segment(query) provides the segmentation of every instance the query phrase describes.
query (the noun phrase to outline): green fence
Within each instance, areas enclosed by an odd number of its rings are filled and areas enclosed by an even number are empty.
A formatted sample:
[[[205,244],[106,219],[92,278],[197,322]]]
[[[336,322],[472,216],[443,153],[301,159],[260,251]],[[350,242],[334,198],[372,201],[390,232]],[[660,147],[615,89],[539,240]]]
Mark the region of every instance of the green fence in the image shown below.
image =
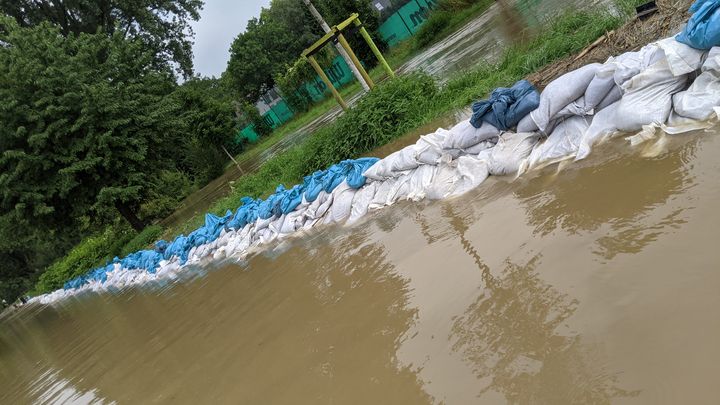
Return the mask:
[[[323,69],[333,85],[337,88],[339,88],[353,81],[354,77],[349,67],[343,58],[338,55],[332,62],[329,67]],[[330,91],[320,77],[316,75],[313,81],[307,82],[303,85],[304,89],[308,92],[312,99],[312,100],[316,102],[324,99]]]
[[[399,42],[415,34],[423,23],[427,20],[429,11],[437,6],[437,0],[412,0],[399,9],[384,21],[378,29],[380,35],[385,42],[391,47],[395,45]]]

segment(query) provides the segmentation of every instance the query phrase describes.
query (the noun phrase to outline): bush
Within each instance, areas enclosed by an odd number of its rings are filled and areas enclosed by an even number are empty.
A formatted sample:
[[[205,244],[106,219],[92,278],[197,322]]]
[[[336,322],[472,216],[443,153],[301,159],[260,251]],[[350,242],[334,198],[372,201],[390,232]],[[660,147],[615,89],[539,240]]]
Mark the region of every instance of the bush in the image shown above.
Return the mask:
[[[132,253],[142,250],[150,248],[153,243],[159,239],[163,232],[163,228],[158,225],[150,225],[144,229],[128,242],[122,249],[118,257],[124,257]]]
[[[445,11],[439,10],[438,11],[432,12],[426,22],[419,29],[415,36],[415,47],[420,48],[424,47],[435,41],[450,23],[453,17],[453,13]]]
[[[140,208],[140,217],[148,222],[168,216],[178,207],[179,202],[189,194],[193,189],[191,182],[187,175],[182,172],[165,170],[161,172],[157,179],[153,180],[149,188],[150,192],[147,201],[142,204]],[[222,166],[219,173],[222,174]],[[214,150],[213,148],[205,148],[207,149]]]
[[[46,270],[39,278],[35,288],[34,294],[40,294],[61,288],[66,281],[81,275],[92,269],[104,264],[120,252],[122,248],[135,234],[129,227],[112,226],[107,228],[104,232],[98,235],[84,239],[65,256],[51,265]]]

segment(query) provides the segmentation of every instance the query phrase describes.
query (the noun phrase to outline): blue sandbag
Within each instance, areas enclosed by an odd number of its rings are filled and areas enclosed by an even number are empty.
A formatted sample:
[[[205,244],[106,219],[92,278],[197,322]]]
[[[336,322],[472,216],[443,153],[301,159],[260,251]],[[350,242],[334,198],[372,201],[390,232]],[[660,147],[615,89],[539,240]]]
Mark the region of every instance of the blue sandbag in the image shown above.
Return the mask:
[[[715,46],[720,46],[720,0],[698,0],[688,9],[693,13],[683,31],[676,36],[676,40],[696,49],[707,50]]]
[[[229,228],[238,230],[244,228],[249,223],[255,222],[257,219],[257,212],[259,204],[262,200],[254,200],[249,197],[242,197],[240,201],[244,204],[237,209],[233,217],[226,225]]]
[[[155,245],[155,251],[159,253],[164,253],[165,251],[169,245],[167,241],[163,240],[158,240],[160,241],[155,242],[154,247]]]
[[[349,173],[347,174],[346,181],[349,186],[354,189],[358,189],[365,185],[366,179],[363,173],[369,168],[380,160],[377,158],[361,158],[353,161],[346,161],[351,167]]]
[[[346,175],[345,166],[341,164],[336,164],[330,167],[323,178],[323,190],[328,193],[330,193],[345,179]]]
[[[163,260],[163,255],[153,250],[142,250],[131,254],[121,260],[122,267],[129,269],[145,269],[151,273],[155,272],[161,260]]]
[[[192,248],[214,241],[218,238],[223,229],[241,229],[247,224],[255,222],[259,218],[266,219],[293,212],[302,201],[303,195],[308,202],[314,201],[322,190],[330,193],[344,180],[349,186],[356,189],[361,187],[367,182],[362,173],[380,159],[374,158],[362,158],[354,160],[345,160],[328,168],[305,177],[303,185],[297,185],[288,190],[282,185],[277,186],[275,193],[264,201],[259,199],[255,200],[249,197],[243,197],[240,201],[244,204],[236,210],[234,215],[230,210],[222,217],[206,213],[204,225],[187,235],[180,235],[171,242],[161,241],[156,242],[154,250],[144,250],[133,253],[122,259],[114,258],[112,263],[92,270],[65,283],[63,287],[65,290],[78,288],[92,281],[106,282],[108,272],[113,270],[115,262],[125,269],[145,269],[150,273],[155,273],[161,260],[169,260],[177,256],[181,264],[185,263]]]
[[[278,206],[285,190],[284,186],[282,184],[276,187],[276,192],[268,197],[265,201],[261,202],[258,208],[258,214],[259,218],[264,219],[272,218],[279,209],[275,207]]]
[[[184,235],[180,235],[174,240],[169,244],[164,253],[164,258],[168,260],[175,256],[180,258],[181,263],[185,263],[187,261],[188,255],[190,248],[190,242],[188,238]]]
[[[305,190],[304,195],[306,202],[312,202],[316,200],[320,192],[323,191],[323,180],[327,173],[326,169],[321,171],[317,171],[311,175],[304,177],[304,186]]]
[[[304,188],[302,185],[296,185],[291,189],[286,191],[282,197],[279,206],[282,214],[287,214],[293,211],[301,204]]]
[[[493,91],[489,99],[476,102],[472,105],[473,114],[469,122],[476,128],[480,128],[483,122],[486,122],[501,130],[505,131],[514,128],[520,120],[532,111],[538,108],[540,100],[540,94],[531,83],[526,80],[520,80],[514,84],[511,88],[498,88]]]

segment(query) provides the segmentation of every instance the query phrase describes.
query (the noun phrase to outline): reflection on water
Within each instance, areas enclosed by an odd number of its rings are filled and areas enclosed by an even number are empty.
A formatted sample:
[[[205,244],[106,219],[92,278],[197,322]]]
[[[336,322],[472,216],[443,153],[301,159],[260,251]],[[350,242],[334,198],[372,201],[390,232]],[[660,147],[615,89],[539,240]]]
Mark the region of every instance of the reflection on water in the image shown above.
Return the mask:
[[[524,182],[514,192],[527,208],[528,220],[535,228],[536,233],[546,235],[554,231],[559,227],[570,233],[604,230],[607,234],[597,241],[596,253],[606,259],[611,259],[619,253],[638,253],[649,243],[656,240],[660,235],[678,229],[684,222],[684,210],[693,209],[685,204],[675,209],[667,209],[673,196],[680,194],[695,185],[695,180],[689,176],[689,167],[683,164],[694,158],[698,137],[686,137],[675,141],[681,146],[659,158],[649,159],[631,158],[630,154],[619,149],[617,143],[598,150],[593,160],[582,164],[563,176],[547,174],[555,167],[545,171],[544,175]],[[608,160],[597,156],[614,156]]]
[[[720,351],[715,338],[720,332],[720,281],[716,200],[720,199],[720,136],[706,134],[674,137],[665,153],[649,159],[627,149],[621,140],[602,147],[589,161],[546,170],[523,179],[492,178],[468,195],[447,201],[404,203],[370,214],[364,222],[350,227],[328,227],[284,243],[278,249],[251,257],[241,264],[223,262],[180,283],[101,294],[86,294],[56,307],[27,307],[0,325],[0,403],[114,402],[121,403],[521,403],[636,403],[640,404],[713,403],[720,393],[715,380],[720,371]]]

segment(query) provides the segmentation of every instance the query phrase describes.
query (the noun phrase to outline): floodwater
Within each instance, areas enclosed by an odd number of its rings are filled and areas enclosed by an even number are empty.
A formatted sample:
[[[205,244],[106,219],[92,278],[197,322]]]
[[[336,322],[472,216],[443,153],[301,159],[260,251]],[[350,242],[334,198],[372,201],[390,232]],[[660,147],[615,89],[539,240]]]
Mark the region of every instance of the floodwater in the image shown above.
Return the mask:
[[[631,149],[621,138],[602,146],[585,162],[547,169],[519,179],[492,177],[471,193],[448,201],[403,203],[372,213],[361,225],[325,227],[240,263],[219,263],[214,268],[192,270],[184,281],[102,294],[88,293],[54,307],[29,306],[0,323],[0,403],[188,403],[313,404],[317,403],[576,404],[715,404],[720,396],[720,345],[720,293],[720,210],[720,127],[708,133],[674,136],[665,142]]]
[[[400,74],[412,71],[421,70],[433,76],[440,82],[447,80],[455,73],[472,68],[483,62],[491,62],[499,56],[507,46],[523,41],[539,29],[540,21],[544,21],[550,16],[572,9],[582,8],[587,9],[603,5],[610,6],[612,2],[608,0],[590,0],[586,1],[572,0],[501,0],[490,6],[483,14],[472,20],[453,34],[412,58],[397,70]],[[291,133],[258,156],[240,163],[240,170],[234,165],[229,166],[224,174],[183,201],[176,212],[162,221],[162,226],[174,226],[196,215],[203,215],[218,198],[228,195],[232,188],[234,182],[246,173],[255,171],[268,159],[299,144],[319,128],[335,120],[343,111],[337,106],[306,125]],[[360,93],[347,100],[351,106],[359,99]],[[425,133],[434,132],[436,126]]]
[[[541,30],[542,22],[569,10],[582,9],[591,9],[601,7],[613,7],[613,2],[609,0],[564,1],[560,0],[497,0],[481,15],[471,21],[451,35],[415,56],[398,69],[398,73],[421,70],[431,75],[441,82],[451,78],[455,73],[471,69],[484,62],[494,62],[499,58],[508,46],[523,42]]]

